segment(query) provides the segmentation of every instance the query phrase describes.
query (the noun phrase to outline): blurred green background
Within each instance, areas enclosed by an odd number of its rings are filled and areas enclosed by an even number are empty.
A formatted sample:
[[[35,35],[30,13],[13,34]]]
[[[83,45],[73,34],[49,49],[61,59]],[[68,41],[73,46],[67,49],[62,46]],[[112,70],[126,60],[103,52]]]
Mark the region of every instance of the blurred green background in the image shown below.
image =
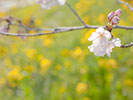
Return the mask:
[[[88,46],[92,43],[88,41],[89,36],[96,30],[92,29],[86,29],[84,30],[80,30],[63,33],[54,35],[50,35],[38,37],[33,37],[24,39],[20,39],[23,37],[18,37],[0,36],[0,100],[133,100],[133,47],[124,49],[120,48],[116,48],[113,50],[111,58],[107,57],[97,57],[92,53],[88,50]],[[26,26],[31,27],[39,27],[48,28],[70,26],[79,26],[83,25],[80,22],[67,6],[55,6],[48,10],[43,9],[37,4],[36,4],[22,8],[18,8],[14,7],[9,11],[5,13],[0,10],[0,16],[13,16],[21,19]],[[131,12],[127,6],[119,4],[116,0],[67,0],[72,6],[79,14],[87,24],[96,25],[107,25],[107,16],[109,12],[114,11],[120,8],[122,9],[122,14],[121,19],[119,25],[133,26],[133,12]],[[112,32],[115,37],[119,37],[124,44],[130,43],[133,39],[133,30],[115,29]],[[133,5],[133,0],[124,0],[132,5]],[[13,27],[11,32],[16,32],[17,29]],[[36,32],[33,30],[28,33],[33,34]]]

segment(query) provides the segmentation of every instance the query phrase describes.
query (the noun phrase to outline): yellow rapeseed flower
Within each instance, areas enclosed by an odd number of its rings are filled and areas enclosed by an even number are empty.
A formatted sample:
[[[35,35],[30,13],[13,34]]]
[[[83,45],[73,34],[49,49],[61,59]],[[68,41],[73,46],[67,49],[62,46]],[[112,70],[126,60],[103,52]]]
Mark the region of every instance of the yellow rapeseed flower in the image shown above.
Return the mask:
[[[63,49],[61,53],[61,55],[65,57],[70,56],[71,52],[71,51],[67,49]]]
[[[53,43],[53,39],[51,38],[46,38],[46,40],[45,38],[43,42],[44,46],[45,46],[49,48],[49,46],[50,48]]]
[[[47,71],[51,64],[51,61],[49,59],[45,58],[43,58],[40,63],[41,70],[41,74],[44,75],[45,75]]]
[[[80,40],[82,44],[83,43],[87,43],[88,41],[89,36],[90,37],[93,32],[95,32],[95,29],[90,29],[89,31],[85,33],[84,37]]]
[[[27,17],[24,17],[22,21],[24,25],[28,25],[26,26],[30,25],[31,21],[32,20],[30,16],[25,16]]]
[[[30,30],[29,33],[31,34],[35,34],[37,32],[33,30]]]
[[[131,79],[126,79],[128,80],[124,80],[124,85],[131,87],[133,87],[133,80]]]
[[[40,26],[42,24],[42,20],[40,19],[35,19],[35,25]]]
[[[56,70],[60,71],[62,66],[58,64],[57,66],[56,64]]]
[[[23,75],[21,72],[21,68],[18,66],[14,66],[11,71],[8,72],[7,77],[8,80],[10,85],[13,87],[16,87],[17,83],[22,80],[24,76]]]
[[[108,59],[110,60],[104,59],[100,59],[98,62],[98,63],[100,67],[104,67],[108,69],[109,70],[113,68],[117,68],[118,66],[118,65],[115,59]]]
[[[100,24],[105,24],[106,20],[105,20],[107,16],[104,14],[100,14],[98,17],[98,22],[99,20]]]
[[[32,60],[33,59],[34,59],[37,53],[38,52],[34,49],[26,49],[25,52],[28,58]]]
[[[59,88],[59,93],[62,94],[65,92],[65,86],[61,86],[63,87]]]
[[[87,92],[88,88],[88,85],[85,83],[78,83],[76,87],[76,91],[80,94]]]
[[[3,85],[7,84],[6,83],[6,79],[5,78],[1,78],[0,81],[0,86]]]
[[[82,47],[76,47],[73,52],[72,55],[75,59],[76,58],[80,56],[83,56],[84,53],[82,49],[80,48]]]
[[[0,49],[0,57],[1,57],[5,56],[8,52],[8,48],[6,47],[1,46]]]
[[[30,73],[35,71],[35,67],[31,65],[27,65],[29,66],[26,66],[25,65],[24,70]]]
[[[5,17],[6,15],[7,14],[1,11],[0,12],[0,17]]]
[[[108,68],[111,68],[109,67],[113,68],[117,68],[118,66],[118,65],[115,59],[109,59],[107,65]]]

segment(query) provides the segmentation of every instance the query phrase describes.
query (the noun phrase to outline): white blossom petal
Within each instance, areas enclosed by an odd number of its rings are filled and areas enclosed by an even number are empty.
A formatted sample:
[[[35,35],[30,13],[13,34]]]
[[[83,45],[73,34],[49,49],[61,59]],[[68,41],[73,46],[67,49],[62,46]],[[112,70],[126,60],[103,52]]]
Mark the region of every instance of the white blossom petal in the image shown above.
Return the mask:
[[[61,5],[64,5],[66,1],[67,0],[58,0]]]
[[[119,38],[115,38],[111,41],[115,44],[116,47],[120,47],[121,46],[121,42]]]
[[[89,51],[92,52],[94,51],[94,46],[92,45],[87,48],[91,50]]]
[[[108,46],[108,41],[104,36],[102,39],[100,38],[94,41],[93,42],[94,50],[94,54],[97,56],[104,56],[106,54],[106,50]]]
[[[41,4],[42,8],[49,9],[53,6],[60,4],[58,5],[64,5],[66,0],[37,0],[37,3]]]
[[[88,40],[91,41],[95,40],[95,39],[100,35],[95,32],[94,31]]]
[[[98,33],[104,33],[104,28],[100,27],[95,31]]]
[[[105,31],[104,34],[105,37],[109,40],[111,37],[111,33],[109,31]]]

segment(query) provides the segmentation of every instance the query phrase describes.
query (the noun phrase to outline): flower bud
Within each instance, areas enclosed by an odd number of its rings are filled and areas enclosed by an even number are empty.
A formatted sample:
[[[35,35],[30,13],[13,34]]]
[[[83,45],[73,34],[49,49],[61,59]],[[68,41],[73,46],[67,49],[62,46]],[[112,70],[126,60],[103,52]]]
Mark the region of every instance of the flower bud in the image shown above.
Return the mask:
[[[118,16],[114,16],[116,17],[113,17],[112,21],[112,25],[115,25],[119,23],[120,19]]]
[[[122,12],[121,9],[119,9],[115,11],[115,15],[119,17],[120,17]]]
[[[110,23],[112,19],[115,15],[115,12],[112,11],[112,12],[108,14],[108,19]]]

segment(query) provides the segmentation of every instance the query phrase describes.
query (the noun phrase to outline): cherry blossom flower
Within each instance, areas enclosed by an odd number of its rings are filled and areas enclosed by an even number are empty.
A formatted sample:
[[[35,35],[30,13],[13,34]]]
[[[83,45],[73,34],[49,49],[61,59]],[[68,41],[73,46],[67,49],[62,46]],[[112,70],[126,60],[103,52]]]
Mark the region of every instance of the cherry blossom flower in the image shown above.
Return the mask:
[[[112,40],[108,42],[108,47],[106,51],[106,53],[110,58],[111,56],[112,49],[116,47],[120,47],[121,46],[121,42],[119,38],[113,38]]]
[[[66,1],[67,0],[37,0],[38,3],[41,4],[42,8],[49,9],[53,6],[56,5],[64,5]]]
[[[111,37],[111,35],[109,31],[105,31],[102,27],[100,27],[95,31],[97,32],[93,32],[89,39],[87,40],[92,41],[93,44],[92,45],[88,47],[92,53],[93,51],[95,55],[98,56],[104,56],[106,54],[106,50],[108,46],[108,42]]]
[[[121,46],[121,42],[119,38],[114,38],[111,40],[110,41],[111,37],[111,33],[110,32],[105,30],[101,27],[100,26],[97,30],[96,28],[96,32],[93,32],[89,39],[87,40],[92,41],[92,46],[91,44],[88,48],[90,49],[90,52],[95,52],[93,53],[97,56],[102,56],[103,57],[106,53],[110,58],[112,50],[112,49],[116,47],[120,47]]]

